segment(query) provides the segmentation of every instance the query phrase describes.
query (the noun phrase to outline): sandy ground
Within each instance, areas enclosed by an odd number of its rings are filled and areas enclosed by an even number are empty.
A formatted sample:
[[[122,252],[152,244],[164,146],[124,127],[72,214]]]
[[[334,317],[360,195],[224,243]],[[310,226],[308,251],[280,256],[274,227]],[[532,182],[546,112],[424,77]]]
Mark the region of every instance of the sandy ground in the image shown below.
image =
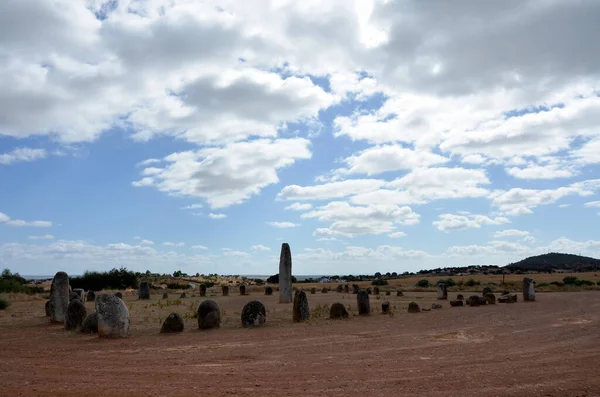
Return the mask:
[[[436,302],[434,294],[421,292],[407,293],[405,297],[383,296],[379,300],[371,295],[371,307],[378,310],[369,317],[357,317],[355,295],[336,293],[308,295],[313,317],[307,324],[291,323],[291,305],[278,304],[276,295],[268,297],[255,293],[250,296],[211,297],[221,305],[225,320],[220,330],[199,331],[192,314],[201,299],[189,297],[176,304],[177,294],[170,294],[169,305],[156,294],[151,301],[139,301],[133,296],[124,297],[132,316],[132,334],[128,339],[106,340],[65,330],[59,325],[50,325],[44,314],[44,300],[16,302],[0,315],[0,396],[329,396],[352,395],[385,396],[600,396],[600,291],[572,293],[538,293],[538,302],[527,303],[501,304],[479,307],[450,308],[446,301],[441,309],[409,315],[405,310],[412,299],[425,308]],[[251,299],[263,300],[268,310],[268,322],[263,328],[242,329],[238,317],[244,304]],[[158,333],[162,320],[173,310],[186,317],[186,331],[176,335],[162,335]],[[327,305],[338,301],[355,309],[349,320],[327,320]],[[380,314],[381,303],[388,299],[394,308],[393,316]],[[87,303],[88,311],[93,310],[93,303]]]

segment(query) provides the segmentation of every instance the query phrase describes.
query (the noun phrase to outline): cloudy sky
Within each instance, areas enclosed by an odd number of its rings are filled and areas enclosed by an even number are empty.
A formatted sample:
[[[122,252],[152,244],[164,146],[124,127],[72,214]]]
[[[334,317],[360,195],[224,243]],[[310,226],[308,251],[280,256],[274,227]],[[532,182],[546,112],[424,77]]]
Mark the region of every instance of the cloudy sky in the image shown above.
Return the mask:
[[[27,274],[79,273],[122,266],[141,271],[255,274],[276,274],[281,242],[291,244],[295,274],[402,272],[449,265],[504,264],[532,255],[553,250],[600,257],[600,53],[596,37],[600,36],[600,1],[518,0],[493,1],[325,0],[232,0],[11,0],[0,2],[0,267]]]

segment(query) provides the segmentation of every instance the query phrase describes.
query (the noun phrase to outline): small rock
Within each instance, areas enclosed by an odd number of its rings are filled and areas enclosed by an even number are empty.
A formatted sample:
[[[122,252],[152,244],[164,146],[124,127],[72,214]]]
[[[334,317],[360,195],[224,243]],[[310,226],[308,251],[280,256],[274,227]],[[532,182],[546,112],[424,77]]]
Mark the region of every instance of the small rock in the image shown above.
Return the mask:
[[[77,293],[78,298],[72,300],[69,304],[67,310],[67,314],[65,319],[64,326],[66,330],[70,330],[77,329],[82,323],[87,316],[87,312],[85,307],[83,303],[79,298]]]
[[[198,308],[197,313],[198,329],[206,329],[219,328],[221,318],[220,313],[220,309],[218,305],[215,301],[209,299],[204,301],[200,304]]]
[[[224,296],[228,296],[229,291],[229,287],[227,285],[223,285],[222,288],[222,295]]]
[[[247,303],[244,307],[241,314],[242,327],[247,327],[262,326],[266,321],[266,310],[264,305],[259,301],[255,300]]]
[[[94,302],[96,298],[96,294],[93,290],[89,290],[87,294],[87,301],[90,302]]]
[[[80,328],[81,332],[88,333],[98,333],[98,322],[97,313],[93,312],[86,316],[86,317],[82,323]]]
[[[169,296],[167,292],[163,293],[162,299],[168,299]]]
[[[449,302],[452,307],[462,307],[463,305],[463,301],[461,300],[454,300]]]
[[[390,312],[390,302],[386,301],[384,302],[382,302],[382,314],[389,314]]]
[[[144,300],[150,299],[150,288],[149,283],[144,281],[145,282],[141,282],[138,291],[138,298]]]
[[[185,299],[186,297],[186,293],[185,292],[180,295],[180,299]]]
[[[370,304],[369,299],[368,292],[363,289],[360,289],[357,295],[357,302],[359,315],[369,315],[370,313]]]
[[[464,296],[462,294],[458,294],[456,300],[462,301],[464,300]]]
[[[273,288],[269,286],[265,287],[265,295],[273,295]]]
[[[316,288],[311,288],[310,293],[312,294],[316,294]]]
[[[399,297],[400,297],[404,296],[402,291],[398,290],[396,295]]]
[[[468,305],[474,307],[482,305],[486,305],[487,301],[482,297],[475,295],[474,295],[467,298],[466,303]]]
[[[184,321],[178,313],[173,312],[165,319],[163,323],[161,328],[160,333],[171,333],[182,332],[184,329]]]
[[[331,319],[335,319],[348,318],[348,313],[346,309],[343,304],[339,303],[335,303],[331,306],[330,311],[330,317]]]
[[[491,293],[486,293],[484,296],[485,301],[486,299],[487,304],[496,304],[496,298],[494,294],[490,292]]]
[[[442,305],[437,303],[433,303],[431,308],[434,309],[442,309]]]
[[[410,302],[408,306],[408,312],[411,313],[417,313],[421,311],[419,305],[415,302]]]

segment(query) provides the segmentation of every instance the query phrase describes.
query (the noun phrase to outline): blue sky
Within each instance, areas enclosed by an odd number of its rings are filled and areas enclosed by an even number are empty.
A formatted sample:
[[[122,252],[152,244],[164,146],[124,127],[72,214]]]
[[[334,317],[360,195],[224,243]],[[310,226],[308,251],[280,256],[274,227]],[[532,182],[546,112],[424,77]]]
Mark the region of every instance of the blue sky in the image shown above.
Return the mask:
[[[275,274],[282,241],[291,244],[295,274],[335,274],[413,271],[449,265],[506,264],[538,253],[560,251],[600,257],[600,232],[594,227],[600,212],[600,101],[599,90],[600,58],[588,34],[599,29],[589,15],[597,15],[600,5],[591,2],[566,8],[559,3],[520,2],[515,8],[499,3],[474,6],[466,2],[449,9],[442,3],[361,1],[305,4],[261,2],[260,6],[215,0],[192,5],[184,1],[59,1],[60,7],[38,0],[0,4],[0,184],[0,266],[25,274],[79,273],[122,266],[141,271],[238,274]],[[564,32],[560,40],[553,40],[556,30]]]

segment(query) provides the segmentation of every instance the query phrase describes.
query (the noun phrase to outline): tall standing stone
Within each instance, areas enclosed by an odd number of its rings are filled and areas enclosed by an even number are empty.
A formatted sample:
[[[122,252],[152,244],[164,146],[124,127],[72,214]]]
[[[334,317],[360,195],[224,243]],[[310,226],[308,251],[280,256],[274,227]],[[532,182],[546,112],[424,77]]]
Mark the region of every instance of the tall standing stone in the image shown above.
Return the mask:
[[[293,304],[293,322],[303,322],[308,320],[310,316],[309,306],[306,294],[304,291],[298,290],[295,294]]]
[[[79,299],[73,299],[69,304],[67,309],[67,313],[65,319],[64,326],[66,330],[72,330],[78,328],[82,323],[87,316],[87,312],[83,302]]]
[[[535,301],[536,297],[534,282],[534,280],[530,278],[526,277],[523,280],[523,297],[524,301]]]
[[[242,284],[243,285],[240,285],[239,289],[240,295],[246,295],[246,286]]]
[[[223,285],[222,288],[222,295],[224,296],[228,296],[229,291],[229,287],[227,285]]]
[[[121,338],[129,336],[130,320],[130,316],[129,311],[123,300],[112,294],[99,294],[96,300],[96,309],[98,325],[98,331],[99,337],[110,338]]]
[[[292,262],[291,251],[290,247],[288,243],[283,243],[281,249],[279,269],[279,303],[292,303]]]
[[[67,273],[60,271],[55,274],[52,283],[50,297],[50,318],[52,322],[64,323],[66,316],[69,303],[69,294],[70,296],[69,287],[69,278]]]
[[[220,309],[217,303],[213,300],[207,299],[202,302],[199,306],[197,312],[198,329],[208,329],[219,328],[221,319],[220,313]]]
[[[94,302],[96,297],[96,293],[92,290],[89,290],[87,294],[87,301],[90,302]]]
[[[266,310],[264,305],[259,301],[254,300],[247,303],[244,307],[241,314],[242,326],[245,327],[249,327],[262,326],[266,321]]]
[[[138,294],[138,298],[141,299],[150,299],[150,287],[148,282],[141,282],[139,287]]]
[[[207,289],[205,284],[200,284],[199,291],[200,296],[202,297],[206,296]]]
[[[437,299],[440,300],[447,300],[447,286],[445,282],[440,281],[437,285]]]
[[[362,289],[358,291],[357,296],[357,303],[358,307],[359,315],[369,315],[370,313],[370,307],[369,296],[366,290]]]

